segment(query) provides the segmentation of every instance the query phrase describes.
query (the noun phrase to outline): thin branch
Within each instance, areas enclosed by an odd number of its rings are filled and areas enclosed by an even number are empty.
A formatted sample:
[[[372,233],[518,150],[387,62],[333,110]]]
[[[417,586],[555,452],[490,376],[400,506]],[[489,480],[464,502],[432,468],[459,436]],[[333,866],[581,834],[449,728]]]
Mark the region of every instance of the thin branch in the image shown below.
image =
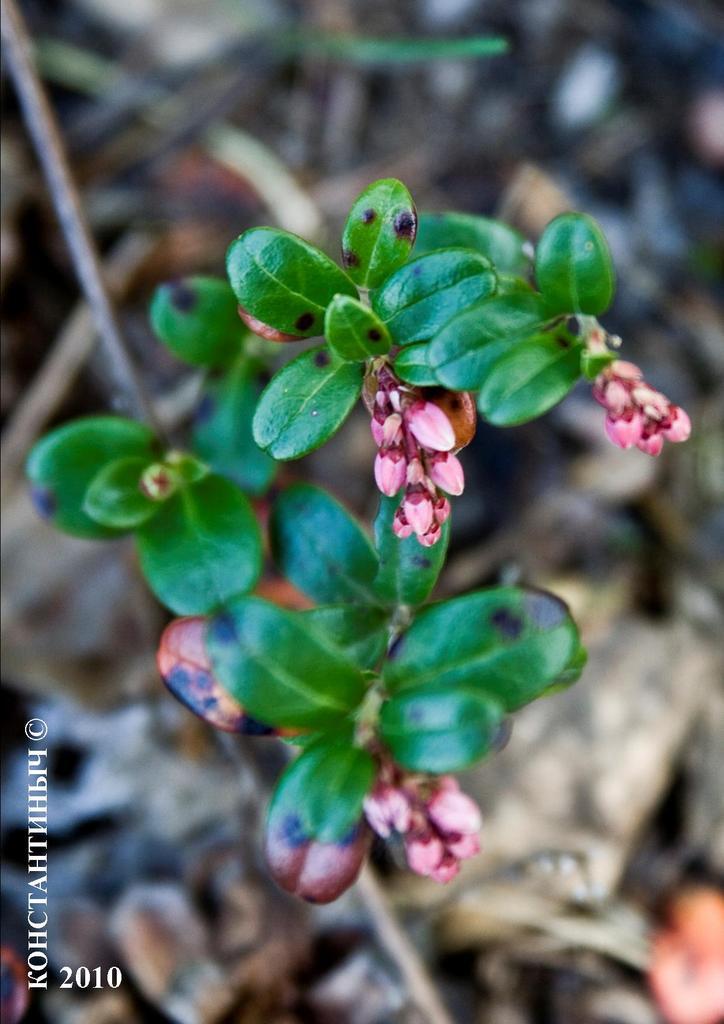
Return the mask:
[[[101,261],[87,222],[72,175],[56,119],[32,60],[30,39],[23,19],[15,0],[0,0],[2,16],[2,41],[8,70],[12,79],[25,122],[44,172],[51,196],[75,266],[76,273],[96,322],[107,363],[114,405],[144,419],[162,436],[151,406],[129,352],[103,278]]]
[[[453,1020],[442,1002],[435,986],[420,956],[391,909],[385,894],[371,867],[365,865],[356,884],[356,889],[372,919],[381,945],[398,968],[411,998],[430,1024],[454,1024]]]

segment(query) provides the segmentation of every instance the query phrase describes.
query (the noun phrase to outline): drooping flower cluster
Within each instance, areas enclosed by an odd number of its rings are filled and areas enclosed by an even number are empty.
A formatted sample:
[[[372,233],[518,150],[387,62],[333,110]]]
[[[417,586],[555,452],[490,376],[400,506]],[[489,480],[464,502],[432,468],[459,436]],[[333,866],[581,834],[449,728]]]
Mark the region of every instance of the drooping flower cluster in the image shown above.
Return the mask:
[[[449,882],[459,871],[461,861],[475,856],[480,851],[479,834],[482,822],[479,809],[472,799],[460,791],[457,781],[449,774],[433,780],[404,774],[394,767],[385,766],[375,787],[365,800],[364,809],[367,820],[373,830],[385,839],[395,832],[403,836],[408,866],[413,871],[441,883]]]
[[[614,360],[594,379],[593,396],[607,411],[605,427],[608,438],[620,448],[627,449],[635,446],[645,453],[655,456],[660,454],[665,440],[680,442],[688,439],[691,428],[690,419],[686,412],[648,384],[644,379],[642,372],[635,364],[621,360]]]
[[[372,412],[371,431],[378,448],[374,469],[377,486],[385,496],[395,496],[404,486],[404,494],[393,519],[393,530],[398,537],[405,538],[414,535],[425,548],[434,545],[441,537],[441,527],[450,514],[450,504],[445,494],[460,495],[464,488],[463,467],[453,450],[456,446],[455,430],[446,413],[436,404],[421,397],[420,393],[401,384],[386,365],[377,372],[377,387]]]

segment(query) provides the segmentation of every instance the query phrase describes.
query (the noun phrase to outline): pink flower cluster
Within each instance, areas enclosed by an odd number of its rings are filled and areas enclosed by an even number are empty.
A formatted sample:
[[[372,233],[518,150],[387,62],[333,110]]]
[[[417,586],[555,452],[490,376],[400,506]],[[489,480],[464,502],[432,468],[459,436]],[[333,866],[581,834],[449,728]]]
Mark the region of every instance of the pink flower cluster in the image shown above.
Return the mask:
[[[376,483],[381,492],[390,497],[395,495],[404,487],[404,494],[393,519],[393,530],[398,537],[405,538],[413,534],[425,548],[434,545],[441,537],[441,527],[450,514],[450,504],[444,494],[459,495],[465,489],[462,465],[452,450],[456,443],[455,432],[447,415],[433,402],[423,400],[400,383],[388,368],[384,367],[377,373],[378,389],[375,397],[371,423],[373,437],[378,447],[374,468]]]
[[[475,856],[480,850],[479,836],[481,817],[479,809],[472,799],[460,791],[457,781],[451,776],[440,776],[431,792],[429,780],[421,781],[411,776],[385,778],[384,770],[377,784],[363,804],[368,823],[376,833],[386,839],[393,831],[403,835],[408,865],[412,871],[441,883],[449,882],[458,873],[461,861]]]
[[[690,418],[684,410],[670,402],[668,398],[650,386],[644,379],[641,371],[635,364],[617,359],[604,369],[594,381],[593,396],[607,411],[605,427],[609,439],[620,448],[626,449],[635,446],[645,453],[655,456],[660,454],[665,439],[674,442],[680,442],[688,439],[691,429]]]

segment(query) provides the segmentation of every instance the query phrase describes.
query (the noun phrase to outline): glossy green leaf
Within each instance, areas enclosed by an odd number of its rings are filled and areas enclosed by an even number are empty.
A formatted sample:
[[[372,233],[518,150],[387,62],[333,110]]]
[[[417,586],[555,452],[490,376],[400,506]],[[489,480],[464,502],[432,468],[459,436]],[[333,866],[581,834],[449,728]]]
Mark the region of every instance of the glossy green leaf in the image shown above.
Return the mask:
[[[608,244],[600,227],[594,219],[583,213],[564,213],[552,220],[545,229],[536,249],[535,271],[537,283],[553,313],[581,313],[600,316],[610,306],[615,290],[615,274]]]
[[[500,702],[473,687],[457,686],[440,686],[431,684],[406,690],[385,703],[382,708],[380,719],[382,737],[397,763],[409,770],[435,773],[457,771],[468,767],[488,753],[496,737],[505,712]]]
[[[193,448],[215,471],[229,478],[248,494],[259,495],[266,491],[274,478],[276,467],[275,461],[254,442],[252,431],[252,421],[261,390],[259,364],[242,354],[225,372],[208,376],[195,416],[192,437]]]
[[[587,380],[593,380],[608,366],[617,359],[617,355],[614,351],[600,352],[590,352],[585,346],[580,349],[580,354],[581,372]]]
[[[402,380],[410,384],[421,387],[436,386],[440,383],[429,363],[429,342],[421,342],[401,347],[393,361],[394,370]]]
[[[270,523],[270,532],[273,554],[283,575],[310,597],[320,603],[353,602],[376,603],[373,584],[378,568],[378,560],[369,538],[357,521],[341,504],[320,488],[300,483],[290,487],[281,494],[274,505]]]
[[[60,529],[75,536],[100,539],[118,535],[120,529],[103,526],[90,517],[83,509],[85,494],[92,480],[106,464],[123,457],[138,457],[151,461],[156,455],[156,443],[150,430],[140,423],[114,416],[97,416],[79,419],[55,429],[38,441],[30,452],[26,465],[33,501],[39,513],[50,520]]]
[[[309,626],[308,620],[301,614],[284,610],[258,597],[240,597],[234,599],[212,619],[207,635],[207,646],[217,678],[251,715],[277,727],[336,727],[362,701],[366,686],[361,670],[332,642]]]
[[[509,426],[523,423],[543,414],[565,397],[580,377],[580,345],[571,343],[565,338],[552,332],[527,339],[514,347],[493,364],[484,380],[478,396],[478,408],[488,421],[499,426]]]
[[[333,843],[345,838],[361,817],[363,800],[374,782],[375,764],[368,752],[343,741],[322,738],[307,747],[286,769],[279,780],[272,798],[269,814],[279,818],[283,815],[290,815],[295,821],[295,834],[325,843]]]
[[[581,645],[574,652],[565,668],[561,673],[546,689],[543,695],[548,696],[567,689],[572,685],[580,678],[587,663],[588,657],[586,648]]]
[[[231,244],[227,254],[227,273],[238,302],[254,317],[279,331],[302,337],[322,335],[326,307],[338,292],[356,297],[358,291],[347,275],[320,250],[293,234],[275,228],[261,227],[247,230]]]
[[[410,193],[400,181],[391,178],[374,181],[355,200],[343,228],[342,243],[342,261],[349,275],[359,287],[372,289],[378,287],[390,274],[407,261],[415,241],[417,229],[417,213]]]
[[[357,299],[342,295],[337,295],[327,308],[325,320],[325,337],[330,347],[342,361],[363,362],[371,357],[383,355],[390,349],[391,339],[386,327],[374,312]]]
[[[149,585],[159,600],[178,615],[203,614],[209,613],[234,595],[246,592],[256,584],[261,570],[262,556],[260,531],[248,500],[236,486],[221,476],[210,474],[196,484],[183,486],[161,506],[160,511],[136,532],[141,568]]]
[[[389,613],[380,608],[349,604],[325,605],[305,611],[301,613],[311,624],[313,629],[325,636],[337,646],[341,648],[352,662],[360,668],[370,670],[375,668],[379,663],[386,650],[388,639]]]
[[[382,496],[375,524],[375,542],[379,558],[379,572],[375,581],[376,591],[382,601],[391,606],[418,605],[426,601],[434,587],[445,560],[450,534],[450,518],[443,525],[439,541],[430,548],[423,548],[414,536],[400,540],[392,531],[392,522],[399,498],[389,498]]]
[[[357,364],[342,362],[332,357],[326,346],[321,346],[305,352],[286,365],[275,375],[262,394],[253,421],[253,435],[257,444],[274,458],[280,460],[295,459],[307,454],[327,441],[341,426],[357,400],[362,384],[362,367]]]
[[[428,339],[455,315],[472,304],[493,294],[496,287],[496,275],[489,260],[479,254],[463,248],[450,248],[433,252],[414,260],[400,268],[371,296],[372,307],[386,324],[396,344],[404,345]]]
[[[150,319],[155,334],[176,356],[187,363],[203,366],[216,366],[225,364],[240,351],[246,331],[237,313],[238,303],[227,281],[210,277],[196,276],[183,278],[163,284],[156,289],[150,306]]]
[[[105,465],[92,480],[84,496],[83,511],[92,519],[103,526],[124,530],[133,529],[153,516],[161,508],[159,503],[151,500],[143,493],[140,486],[142,474],[149,464],[148,458],[133,456],[115,460]]]
[[[448,212],[444,213],[421,213],[416,248],[418,254],[453,246],[460,246],[477,251],[490,260],[497,271],[518,274],[525,274],[530,266],[530,258],[523,252],[526,241],[522,234],[500,221],[487,217],[463,213]]]
[[[563,672],[579,645],[577,630],[565,604],[552,594],[540,590],[509,587],[498,587],[475,592],[424,608],[390,651],[384,669],[385,682],[392,693],[424,685],[439,687],[470,687],[500,702],[507,711],[512,711],[539,696]]]
[[[538,333],[549,318],[541,297],[533,293],[520,292],[511,295],[497,296],[472,306],[449,321],[433,338],[428,349],[428,358],[433,371],[444,386],[458,390],[477,390],[482,384],[492,365],[507,351],[522,341]]]

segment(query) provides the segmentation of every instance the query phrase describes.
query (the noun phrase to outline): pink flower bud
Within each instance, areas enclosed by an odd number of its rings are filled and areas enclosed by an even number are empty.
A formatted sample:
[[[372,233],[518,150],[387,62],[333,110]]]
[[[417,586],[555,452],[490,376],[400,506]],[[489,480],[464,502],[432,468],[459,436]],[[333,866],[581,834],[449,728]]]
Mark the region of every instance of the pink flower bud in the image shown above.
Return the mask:
[[[406,520],[419,537],[427,533],[433,523],[433,504],[428,494],[421,491],[406,494],[403,503],[403,509]]]
[[[480,811],[475,802],[465,794],[460,791],[444,789],[436,792],[429,801],[427,805],[428,816],[435,826],[444,834],[474,835],[480,830],[482,823]]]
[[[421,445],[433,451],[450,451],[455,445],[455,433],[450,421],[443,411],[434,403],[425,401],[418,401],[411,406],[408,415],[408,424],[410,430]]]
[[[464,474],[462,465],[457,457],[449,451],[432,457],[428,462],[429,474],[434,484],[447,493],[454,495],[461,495],[464,489]]]
[[[402,416],[398,413],[393,413],[386,418],[383,425],[384,444],[388,446],[399,443],[402,437]]]
[[[446,498],[441,496],[434,504],[434,513],[437,523],[441,525],[449,518],[451,511],[451,507],[449,502]]]
[[[431,872],[430,877],[435,881],[442,884],[446,884],[454,878],[459,872],[460,868],[458,860],[452,853],[446,852],[437,868]]]
[[[643,437],[635,444],[639,449],[645,453],[654,456],[658,456],[663,448],[663,436],[659,433],[653,433],[647,437]]]
[[[691,430],[691,424],[689,416],[684,410],[677,406],[672,405],[670,411],[671,424],[666,427],[662,428],[661,432],[670,442],[681,442],[685,441],[689,438]]]
[[[390,497],[395,495],[405,483],[407,466],[405,456],[401,449],[392,448],[382,450],[377,454],[374,464],[374,473],[377,486],[382,493]]]
[[[627,449],[639,442],[643,428],[643,418],[637,411],[618,418],[606,417],[605,428],[607,436],[618,448]]]
[[[409,830],[411,817],[410,803],[404,793],[398,788],[387,785],[380,785],[364,799],[364,809],[368,822],[377,834],[386,839],[393,830],[403,834]]]
[[[405,520],[403,512],[401,508],[398,508],[393,519],[392,529],[395,534],[399,539],[405,539],[413,534],[413,527]]]
[[[623,360],[616,360],[607,368],[609,373],[624,380],[637,381],[642,379],[643,375],[641,369],[633,363]]]
[[[430,547],[435,545],[439,541],[441,534],[439,523],[434,522],[430,529],[423,535],[417,538],[419,543],[424,547]]]
[[[480,851],[480,843],[478,835],[464,835],[457,839],[447,841],[447,850],[459,860],[469,859],[477,855]]]
[[[371,418],[370,424],[371,432],[376,445],[381,448],[385,442],[384,429],[383,424],[379,422],[374,418]]]
[[[625,386],[620,382],[616,380],[611,380],[605,388],[604,397],[604,403],[611,413],[615,416],[621,415],[626,409],[630,403],[629,393]]]
[[[414,458],[408,463],[407,474],[407,482],[412,486],[418,485],[424,480],[425,476],[424,468],[420,459],[418,458]]]
[[[406,839],[405,847],[408,865],[413,872],[425,876],[430,876],[441,864],[445,851],[441,840],[431,833],[427,835],[420,835]]]

